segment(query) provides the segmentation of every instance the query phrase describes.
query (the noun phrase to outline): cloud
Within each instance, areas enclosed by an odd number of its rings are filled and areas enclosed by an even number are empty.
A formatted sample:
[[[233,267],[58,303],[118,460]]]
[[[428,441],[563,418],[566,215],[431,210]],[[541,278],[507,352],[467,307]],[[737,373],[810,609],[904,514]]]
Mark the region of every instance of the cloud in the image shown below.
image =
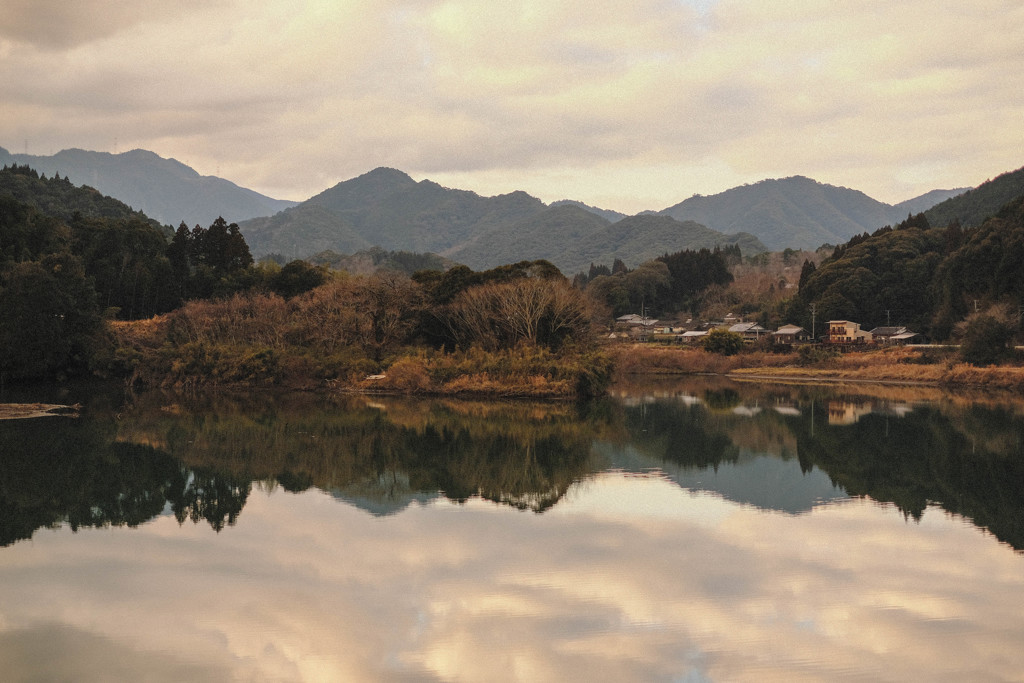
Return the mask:
[[[270,0],[247,4],[225,0],[215,5],[150,3],[119,10],[105,3],[16,3],[0,35],[0,95],[13,113],[0,131],[9,148],[25,138],[35,146],[112,148],[111,140],[178,158],[247,186],[300,199],[381,164],[399,167],[418,177],[466,177],[469,188],[489,193],[525,189],[557,198],[580,186],[583,200],[620,195],[623,186],[643,186],[665,206],[691,194],[725,190],[738,177],[745,182],[797,174],[861,189],[890,202],[934,187],[972,184],[1021,164],[1023,98],[1011,75],[1024,70],[1024,8],[1009,0],[974,3],[870,2],[842,5],[819,1],[767,3],[653,0],[625,3],[570,0],[497,5],[461,0],[408,0],[288,3]],[[560,188],[537,188],[533,176],[581,178]],[[651,168],[672,169],[651,186]],[[634,199],[628,209],[653,208]],[[603,172],[584,182],[595,167]]]
[[[172,3],[149,0],[127,3],[116,0],[78,0],[69,3],[62,0],[6,0],[3,17],[0,21],[0,37],[50,51],[71,48],[122,33],[149,21],[157,21],[191,12],[210,3],[203,0],[182,0]]]
[[[523,680],[605,680],[820,680],[859,671],[866,678],[953,680],[978,677],[979,661],[993,678],[1012,678],[1024,664],[1019,646],[1024,629],[1014,596],[1024,591],[1018,554],[963,522],[930,508],[920,523],[909,525],[895,509],[856,499],[797,516],[766,513],[686,492],[661,479],[606,474],[579,485],[562,504],[540,517],[474,499],[460,507],[443,501],[379,520],[315,491],[300,495],[254,491],[237,525],[216,534],[205,525],[180,527],[167,516],[135,529],[39,532],[32,541],[3,549],[0,648],[14,647],[22,666],[36,666],[24,645],[52,635],[61,643],[94,643],[129,669],[154,653],[170,668],[150,667],[150,680],[173,679],[184,671],[273,680]],[[655,499],[658,505],[636,508],[633,501]]]

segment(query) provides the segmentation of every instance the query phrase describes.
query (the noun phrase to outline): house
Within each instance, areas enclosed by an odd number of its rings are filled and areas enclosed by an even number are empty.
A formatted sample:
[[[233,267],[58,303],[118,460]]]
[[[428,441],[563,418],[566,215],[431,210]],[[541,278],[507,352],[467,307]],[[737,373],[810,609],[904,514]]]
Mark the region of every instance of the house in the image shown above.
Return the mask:
[[[742,335],[745,342],[752,342],[767,334],[767,330],[756,323],[739,323],[729,326],[728,331]]]
[[[785,344],[795,344],[808,341],[810,339],[810,335],[808,331],[800,326],[792,325],[784,325],[773,333],[773,338],[776,343]]]
[[[828,341],[832,343],[866,343],[871,342],[873,338],[871,332],[860,328],[860,324],[854,322],[842,320],[833,320],[828,322],[829,328]]]
[[[659,320],[645,316],[634,314],[627,314],[616,318],[616,325],[623,326],[629,328],[638,328],[636,327],[652,328],[659,323]]]
[[[691,330],[683,333],[678,337],[682,343],[693,344],[700,343],[703,338],[707,336],[708,332],[705,330]]]
[[[870,331],[875,342],[887,345],[901,345],[907,343],[915,337],[921,336],[903,326],[893,327],[877,327]]]

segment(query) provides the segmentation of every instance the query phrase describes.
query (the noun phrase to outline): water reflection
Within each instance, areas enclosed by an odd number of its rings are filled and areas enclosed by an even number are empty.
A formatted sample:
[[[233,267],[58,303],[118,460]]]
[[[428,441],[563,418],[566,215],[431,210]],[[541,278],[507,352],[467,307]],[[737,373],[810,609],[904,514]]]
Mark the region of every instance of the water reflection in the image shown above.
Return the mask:
[[[895,504],[906,516],[919,519],[930,503],[968,518],[1019,550],[1024,548],[1024,418],[1021,404],[971,401],[907,390],[876,388],[870,393],[819,387],[758,387],[707,380],[678,386],[623,388],[610,399],[589,404],[503,403],[258,395],[192,398],[151,392],[124,406],[93,407],[81,420],[25,420],[0,423],[0,544],[30,538],[35,529],[64,523],[72,527],[140,524],[168,510],[179,520],[205,521],[218,530],[237,521],[253,485],[296,492],[316,487],[375,515],[387,515],[443,497],[460,502],[476,497],[540,513],[557,504],[574,483],[609,469],[637,472],[656,470],[685,489],[707,491],[760,508],[796,513],[853,495]]]
[[[973,525],[1020,549],[1022,406],[887,389],[863,391],[693,383],[622,389],[620,396],[584,406],[255,395],[194,400],[152,393],[128,405],[90,406],[81,418],[0,424],[0,514],[6,548],[0,549],[0,668],[10,680],[636,680],[1014,679],[1024,667],[1021,557]],[[830,421],[830,405],[854,404],[855,421]],[[130,532],[96,531],[103,526],[139,526]],[[38,531],[56,525],[78,528],[78,533]]]

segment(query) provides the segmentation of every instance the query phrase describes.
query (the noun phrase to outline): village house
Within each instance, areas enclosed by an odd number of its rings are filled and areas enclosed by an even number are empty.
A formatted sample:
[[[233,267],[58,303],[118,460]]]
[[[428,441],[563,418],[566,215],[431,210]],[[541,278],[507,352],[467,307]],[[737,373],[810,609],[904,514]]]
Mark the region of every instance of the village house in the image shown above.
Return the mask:
[[[616,328],[620,330],[624,330],[629,337],[638,341],[646,341],[650,339],[656,331],[660,331],[664,326],[664,324],[659,325],[659,320],[635,314],[627,314],[616,318]]]
[[[742,335],[745,342],[752,342],[756,341],[761,337],[767,334],[768,330],[756,323],[747,322],[734,324],[729,327],[728,331]]]
[[[679,340],[685,344],[695,344],[699,342],[708,335],[708,330],[690,330],[679,335]]]
[[[794,344],[806,342],[810,339],[810,335],[807,330],[799,326],[789,324],[781,327],[773,333],[773,338],[776,343],[783,344]]]
[[[828,323],[829,329],[828,341],[832,343],[870,343],[873,339],[871,331],[862,330],[859,323],[843,320],[833,320]]]
[[[905,327],[901,326],[887,327],[877,327],[870,331],[874,341],[886,345],[900,345],[905,344],[914,338],[920,336],[919,334],[911,331]]]

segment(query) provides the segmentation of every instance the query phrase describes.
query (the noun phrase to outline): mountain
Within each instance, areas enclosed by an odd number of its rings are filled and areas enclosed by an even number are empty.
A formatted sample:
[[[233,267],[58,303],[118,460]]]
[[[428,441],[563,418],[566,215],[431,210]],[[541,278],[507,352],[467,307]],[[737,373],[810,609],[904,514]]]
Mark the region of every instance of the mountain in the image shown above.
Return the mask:
[[[894,205],[893,208],[901,214],[900,220],[904,219],[909,215],[914,215],[924,212],[938,204],[946,200],[960,195],[972,189],[967,187],[948,190],[937,189],[911,199],[906,200]]]
[[[611,225],[609,221],[585,209],[571,203],[551,206],[525,219],[493,229],[449,251],[445,256],[475,269],[485,269],[497,264],[514,263],[523,260],[547,259],[567,273],[577,259],[571,258],[571,253],[587,239]]]
[[[295,207],[268,218],[249,220],[239,225],[256,254],[275,252],[290,258],[304,258],[316,252],[328,249],[340,252],[349,252],[374,246],[392,250],[443,253],[495,228],[513,223],[542,212],[546,207],[541,201],[521,191],[487,198],[468,191],[445,188],[429,180],[417,182],[401,171],[387,168],[379,168],[353,179],[342,182]]]
[[[842,244],[855,235],[876,230],[906,218],[908,213],[920,213],[935,203],[965,190],[937,190],[893,206],[876,200],[859,191],[825,184],[801,176],[766,180],[738,187],[710,196],[697,195],[657,213],[683,220],[692,220],[726,233],[747,232],[757,237],[771,250],[781,250],[788,247],[814,249],[824,244]]]
[[[957,196],[946,200],[932,207],[924,212],[930,224],[937,227],[944,227],[958,220],[964,228],[980,225],[989,217],[994,215],[1008,203],[1024,195],[1024,167],[1015,171],[1005,173]]]
[[[681,220],[692,220],[723,232],[747,232],[756,236],[771,250],[781,250],[788,247],[813,249],[826,243],[839,244],[860,233],[874,230],[892,221],[892,207],[869,197],[862,192],[820,183],[801,175],[788,178],[767,180],[731,189],[717,195],[707,196],[697,195],[657,213]]]
[[[271,254],[281,254],[288,260],[308,257],[321,251],[334,251],[348,254],[371,248],[375,243],[363,236],[348,222],[325,207],[315,204],[303,203],[268,217],[251,219],[240,224],[240,228],[254,256],[258,258]]]
[[[232,223],[254,217],[269,215],[293,206],[295,202],[273,199],[220,178],[200,175],[193,169],[173,159],[165,159],[152,152],[138,149],[118,154],[68,149],[51,156],[36,156],[11,153],[0,146],[0,165],[25,164],[50,177],[58,173],[69,178],[75,185],[86,185],[123,202],[166,225],[176,226],[183,221],[190,226],[197,225],[208,226],[220,215]]]
[[[0,198],[8,197],[20,203],[31,207],[43,214],[69,224],[76,214],[85,218],[135,220],[146,224],[169,240],[173,232],[155,220],[116,199],[102,194],[94,188],[77,186],[67,179],[58,180],[52,176],[47,179],[40,178],[37,171],[27,166],[10,165],[0,170]],[[0,220],[0,229],[10,227]]]
[[[743,254],[756,254],[766,250],[763,244],[755,237],[747,233],[724,234],[692,221],[679,221],[670,217],[647,214],[626,218],[589,235],[566,251],[551,260],[565,272],[570,274],[586,270],[590,263],[601,264],[610,264],[618,257],[628,265],[633,266],[666,254],[688,249],[693,250],[738,244]]]
[[[445,188],[429,180],[415,181],[400,170],[380,168],[343,182],[278,215],[243,222],[240,226],[255,255],[278,253],[287,258],[307,258],[323,250],[350,253],[375,246],[385,249],[436,253],[479,270],[523,260],[548,259],[567,274],[586,268],[592,261],[609,264],[617,257],[632,266],[668,252],[739,243],[746,254],[765,250],[759,241],[750,235],[726,235],[691,222],[680,222],[664,216],[639,216],[611,222],[586,207],[570,201],[548,206],[522,191],[487,198],[468,191]]]
[[[612,223],[619,221],[627,217],[627,215],[613,210],[603,209],[591,206],[579,201],[563,199],[551,203],[551,207],[567,205],[576,206],[601,217]]]

